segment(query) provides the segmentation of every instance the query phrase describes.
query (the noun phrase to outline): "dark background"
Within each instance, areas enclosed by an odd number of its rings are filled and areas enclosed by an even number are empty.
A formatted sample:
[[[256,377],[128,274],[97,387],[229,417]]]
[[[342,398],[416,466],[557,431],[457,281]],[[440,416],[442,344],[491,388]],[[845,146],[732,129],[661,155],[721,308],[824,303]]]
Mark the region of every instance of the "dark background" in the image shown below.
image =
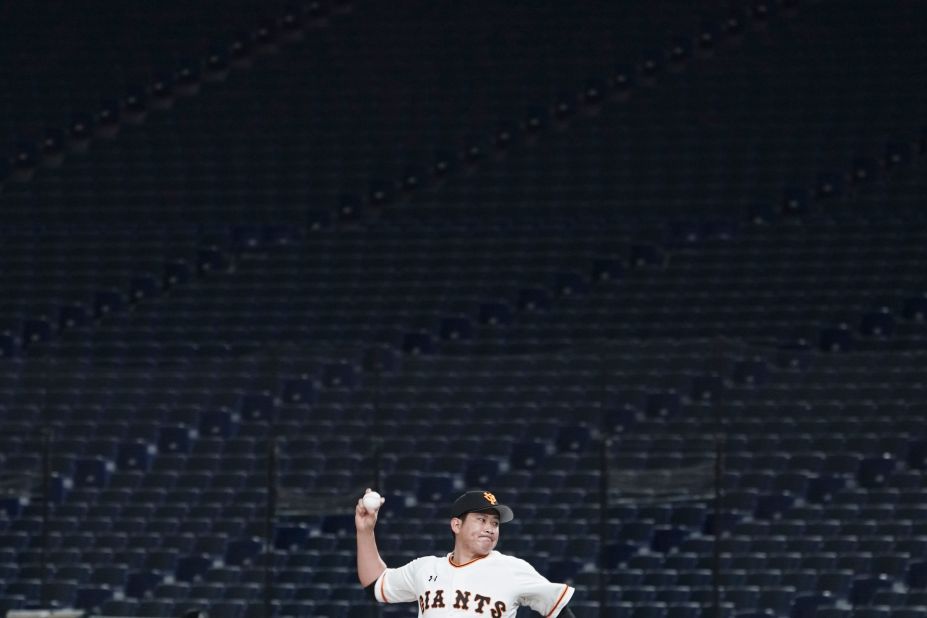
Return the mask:
[[[355,581],[352,505],[368,485],[386,495],[377,537],[388,565],[447,550],[446,505],[466,489],[488,489],[516,511],[498,546],[578,590],[571,604],[576,616],[911,618],[927,608],[925,440],[925,155],[925,6],[915,2],[512,2],[233,2],[7,3],[0,7],[0,142],[8,153],[0,162],[0,481],[0,607],[76,607],[108,616],[178,616],[196,610],[223,617],[412,615],[410,604],[374,609]]]

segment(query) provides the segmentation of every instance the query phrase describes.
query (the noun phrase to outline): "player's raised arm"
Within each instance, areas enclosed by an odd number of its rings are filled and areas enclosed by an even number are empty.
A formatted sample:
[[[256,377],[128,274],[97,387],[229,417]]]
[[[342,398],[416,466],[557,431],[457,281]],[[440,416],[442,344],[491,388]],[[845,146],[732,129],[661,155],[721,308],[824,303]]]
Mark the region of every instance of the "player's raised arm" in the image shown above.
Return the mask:
[[[376,523],[378,510],[385,500],[369,488],[365,491],[365,496],[358,500],[355,511],[355,520],[357,539],[357,567],[358,577],[362,587],[366,588],[375,582],[387,567],[380,555],[376,543],[374,531]]]

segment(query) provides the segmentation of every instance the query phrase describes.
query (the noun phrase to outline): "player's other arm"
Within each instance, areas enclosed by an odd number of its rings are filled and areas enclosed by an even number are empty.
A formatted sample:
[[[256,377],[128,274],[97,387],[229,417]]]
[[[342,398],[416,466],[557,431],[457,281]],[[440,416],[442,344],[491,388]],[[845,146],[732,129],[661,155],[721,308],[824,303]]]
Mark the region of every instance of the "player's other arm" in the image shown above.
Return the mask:
[[[574,618],[572,611],[567,606],[576,590],[566,584],[551,582],[541,575],[526,561],[518,559],[512,559],[512,568],[515,584],[521,592],[519,599],[522,605],[526,605],[543,616],[562,618]]]
[[[365,588],[372,585],[387,568],[378,551],[374,531],[377,518],[377,511],[369,511],[363,504],[363,500],[359,498],[355,511],[355,520],[357,539],[357,572],[361,586]]]

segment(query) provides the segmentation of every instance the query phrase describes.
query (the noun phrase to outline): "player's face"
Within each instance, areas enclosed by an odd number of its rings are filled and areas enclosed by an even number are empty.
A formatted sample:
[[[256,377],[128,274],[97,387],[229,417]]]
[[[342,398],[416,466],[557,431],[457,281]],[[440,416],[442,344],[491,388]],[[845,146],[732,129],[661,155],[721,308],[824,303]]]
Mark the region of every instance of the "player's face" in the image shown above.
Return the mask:
[[[499,527],[500,523],[498,514],[487,512],[472,512],[466,514],[460,522],[457,532],[457,544],[474,555],[481,556],[489,554],[497,545],[499,538]]]

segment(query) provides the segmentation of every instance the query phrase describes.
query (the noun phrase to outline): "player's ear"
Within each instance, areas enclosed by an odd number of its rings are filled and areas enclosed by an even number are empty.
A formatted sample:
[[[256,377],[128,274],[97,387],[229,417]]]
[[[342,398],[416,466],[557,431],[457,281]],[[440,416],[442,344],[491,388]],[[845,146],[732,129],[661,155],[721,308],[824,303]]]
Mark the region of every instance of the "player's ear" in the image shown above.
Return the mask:
[[[452,530],[455,534],[459,533],[461,527],[462,521],[461,519],[456,517],[452,517],[450,521],[450,526]]]

